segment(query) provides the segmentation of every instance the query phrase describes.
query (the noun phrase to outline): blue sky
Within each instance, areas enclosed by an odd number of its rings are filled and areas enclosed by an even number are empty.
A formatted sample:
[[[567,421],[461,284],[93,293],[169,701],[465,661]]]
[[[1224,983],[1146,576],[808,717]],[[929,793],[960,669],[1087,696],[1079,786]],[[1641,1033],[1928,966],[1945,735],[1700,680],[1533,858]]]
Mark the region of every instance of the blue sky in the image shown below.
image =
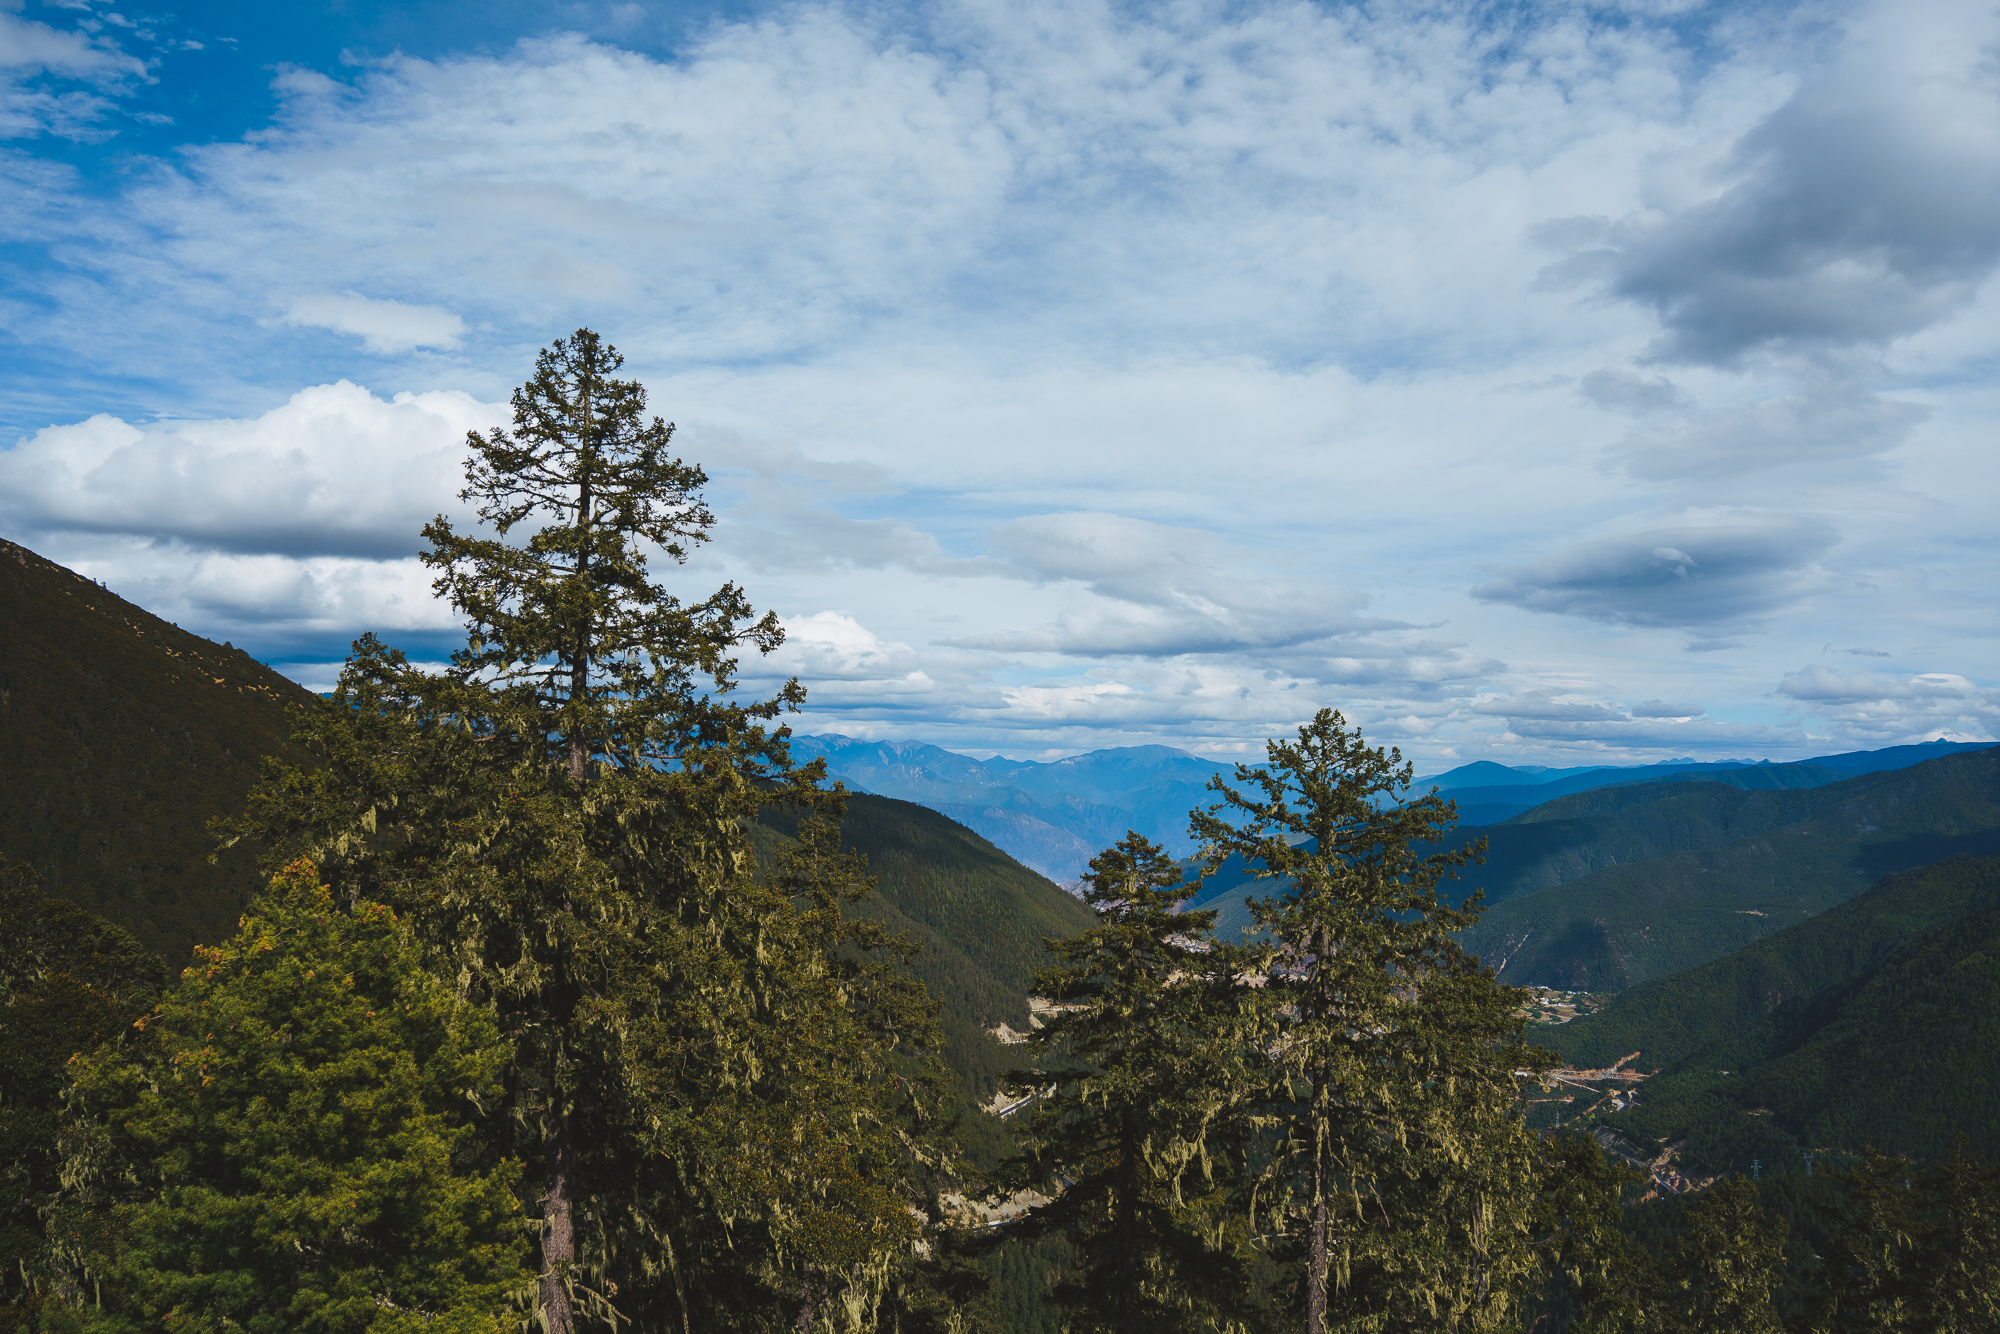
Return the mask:
[[[713,481],[717,539],[672,579],[693,594],[733,577],[786,619],[791,639],[752,679],[797,673],[813,691],[803,728],[1031,757],[1154,740],[1228,757],[1332,704],[1429,765],[1482,758],[1556,765],[1771,756],[1997,734],[1995,358],[2000,357],[2000,21],[1991,5],[1119,5],[1014,3],[140,6],[0,0],[1,532],[320,686],[361,630],[440,656],[453,632],[414,559],[419,525],[454,499],[464,431],[499,423],[538,346],[582,324],[611,337]]]

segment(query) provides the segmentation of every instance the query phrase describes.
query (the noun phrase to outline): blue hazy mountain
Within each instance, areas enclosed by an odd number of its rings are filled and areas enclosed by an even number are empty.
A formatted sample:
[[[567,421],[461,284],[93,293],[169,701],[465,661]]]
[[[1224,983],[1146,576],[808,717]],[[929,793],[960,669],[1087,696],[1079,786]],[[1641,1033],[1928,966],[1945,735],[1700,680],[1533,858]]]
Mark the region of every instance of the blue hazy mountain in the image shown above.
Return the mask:
[[[1028,866],[1058,881],[1081,877],[1091,857],[1135,828],[1183,857],[1196,848],[1186,831],[1189,810],[1214,800],[1205,789],[1211,775],[1233,773],[1233,767],[1162,746],[1116,747],[1049,762],[972,758],[919,742],[871,742],[836,736],[794,736],[793,751],[801,759],[824,758],[830,773],[854,789],[926,805],[969,827]]]
[[[1749,789],[1785,789],[1817,786],[1862,774],[1906,768],[1941,756],[1989,748],[2000,742],[1934,742],[1816,757],[1788,764],[1741,760],[1706,762],[1684,759],[1646,766],[1569,769],[1514,768],[1484,760],[1416,780],[1415,789],[1421,793],[1437,787],[1458,804],[1461,825],[1495,825],[1557,798],[1606,787],[1670,781],[1714,781]]]
[[[1211,804],[1210,776],[1233,774],[1233,767],[1163,745],[1111,748],[1049,762],[975,758],[917,741],[878,742],[822,735],[794,737],[794,749],[801,758],[825,758],[830,773],[855,789],[923,804],[971,828],[1025,864],[1060,882],[1079,878],[1091,857],[1133,828],[1185,858],[1196,850],[1186,831],[1190,809]],[[1605,788],[1672,782],[1709,782],[1749,791],[1815,788],[1868,773],[1907,768],[1938,757],[2000,744],[1937,742],[1820,757],[1794,763],[1676,760],[1654,765],[1550,768],[1479,761],[1415,780],[1415,792],[1439,788],[1458,804],[1461,825],[1496,826],[1552,801]]]

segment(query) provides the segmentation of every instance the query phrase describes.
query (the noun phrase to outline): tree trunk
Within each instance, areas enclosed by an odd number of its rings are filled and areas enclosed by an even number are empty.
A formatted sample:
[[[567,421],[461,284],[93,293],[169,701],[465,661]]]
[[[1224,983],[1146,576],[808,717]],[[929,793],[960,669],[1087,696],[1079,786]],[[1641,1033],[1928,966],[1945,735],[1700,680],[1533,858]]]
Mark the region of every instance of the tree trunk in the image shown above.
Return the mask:
[[[1326,1170],[1327,1106],[1330,1094],[1325,1069],[1314,1071],[1310,1125],[1314,1139],[1313,1160],[1312,1219],[1308,1253],[1306,1334],[1324,1334],[1326,1327],[1329,1217],[1328,1212]],[[1322,924],[1315,930],[1313,938],[1314,957],[1313,980],[1315,986],[1322,985],[1327,965],[1328,942],[1325,928]],[[1326,1005],[1314,1007],[1323,1012],[1315,1016],[1324,1022]]]
[[[799,1334],[809,1334],[816,1320],[816,1293],[811,1264],[806,1264],[803,1269],[799,1296],[800,1310],[795,1326]]]
[[[1305,1334],[1323,1334],[1326,1328],[1329,1218],[1324,1175],[1324,1148],[1316,1145],[1313,1172],[1313,1214],[1309,1242]]]
[[[1120,1324],[1138,1334],[1135,1322],[1139,1306],[1137,1299],[1140,1279],[1144,1271],[1140,1258],[1137,1214],[1138,1176],[1134,1131],[1128,1119],[1123,1127],[1120,1149],[1121,1159],[1117,1201],[1118,1219],[1118,1243],[1121,1254],[1122,1282],[1127,1291]]]
[[[593,627],[587,612],[577,630],[570,663],[569,710],[573,721],[568,738],[568,767],[571,781],[580,787],[587,777],[587,742],[581,728],[581,709],[587,694]],[[586,382],[582,388],[582,418],[578,454],[578,465],[581,476],[578,492],[577,525],[581,539],[576,568],[581,593],[589,596],[590,568],[590,546],[594,499],[593,476],[594,446],[590,384]]]
[[[545,1143],[547,1158],[543,1203],[544,1225],[540,1295],[546,1334],[574,1334],[574,1316],[564,1274],[575,1258],[574,1202],[575,1188],[574,1153],[566,1121],[553,1111]]]

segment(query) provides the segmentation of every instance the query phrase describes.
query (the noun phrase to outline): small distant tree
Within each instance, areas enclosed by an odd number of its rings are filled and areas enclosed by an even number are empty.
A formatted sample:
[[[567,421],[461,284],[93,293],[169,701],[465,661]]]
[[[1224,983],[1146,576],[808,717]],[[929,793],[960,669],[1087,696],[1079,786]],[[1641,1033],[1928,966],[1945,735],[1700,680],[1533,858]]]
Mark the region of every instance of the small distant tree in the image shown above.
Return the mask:
[[[530,1238],[514,1189],[520,1165],[482,1155],[479,1122],[497,1112],[506,1048],[487,1011],[465,1003],[423,970],[409,926],[380,904],[339,905],[307,863],[299,861],[273,880],[229,942],[203,949],[130,1041],[103,1046],[79,1063],[72,1100],[83,1119],[66,1144],[67,1209],[109,1220],[119,1244],[91,1260],[89,1277],[112,1294],[111,1323],[193,1330],[501,1334],[519,1322],[510,1305],[528,1279],[518,1260]]]
[[[1452,938],[1476,919],[1476,897],[1463,909],[1451,907],[1439,888],[1484,847],[1427,852],[1455,822],[1455,807],[1435,793],[1410,798],[1411,768],[1397,752],[1368,747],[1340,714],[1324,709],[1291,740],[1270,742],[1262,768],[1238,765],[1235,784],[1211,782],[1222,801],[1192,817],[1212,866],[1239,855],[1278,891],[1251,907],[1270,944],[1263,957],[1264,1095],[1276,1142],[1255,1193],[1256,1213],[1284,1237],[1283,1251],[1300,1276],[1302,1329],[1506,1329],[1541,1281],[1542,1262],[1533,1245],[1533,1203],[1541,1170],[1538,1140],[1522,1123],[1519,1081],[1557,1062],[1522,1041],[1522,992],[1504,987]]]
[[[1039,1064],[1008,1076],[1011,1093],[1036,1098],[1020,1137],[1025,1147],[999,1174],[1006,1190],[1034,1189],[1052,1198],[1009,1229],[1016,1236],[1062,1235],[1080,1258],[1054,1292],[1071,1330],[1156,1333],[1237,1329],[1250,1313],[1247,1238],[1226,1204],[1249,1129],[1243,1041],[1233,953],[1217,949],[1210,934],[1216,912],[1177,910],[1194,891],[1167,852],[1134,831],[1089,862],[1084,900],[1096,911],[1100,925],[1076,937],[1047,942],[1059,961],[1036,974],[1035,991],[1056,1007],[1028,1043]]]

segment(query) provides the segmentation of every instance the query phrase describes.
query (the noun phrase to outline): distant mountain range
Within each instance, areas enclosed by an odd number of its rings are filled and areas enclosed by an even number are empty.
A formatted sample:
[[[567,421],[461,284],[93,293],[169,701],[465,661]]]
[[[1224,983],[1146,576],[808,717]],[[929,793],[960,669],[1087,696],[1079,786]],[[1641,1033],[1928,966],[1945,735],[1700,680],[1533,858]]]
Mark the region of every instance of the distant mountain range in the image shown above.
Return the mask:
[[[1232,776],[1235,767],[1164,746],[1111,748],[1051,762],[974,758],[920,742],[869,742],[833,735],[794,736],[793,749],[801,759],[824,758],[831,774],[855,790],[910,800],[951,816],[1053,880],[1071,883],[1083,874],[1091,857],[1134,829],[1183,858],[1197,851],[1187,832],[1189,811],[1215,801],[1207,786],[1211,776]],[[1904,768],[1941,756],[1989,748],[2000,744],[1939,742],[1825,756],[1794,763],[1680,760],[1640,767],[1515,768],[1484,760],[1415,780],[1416,792],[1439,788],[1457,803],[1461,825],[1486,826],[1512,819],[1556,799],[1603,788],[1649,784],[1674,779],[1720,784],[1745,790],[1814,788],[1871,772]]]

